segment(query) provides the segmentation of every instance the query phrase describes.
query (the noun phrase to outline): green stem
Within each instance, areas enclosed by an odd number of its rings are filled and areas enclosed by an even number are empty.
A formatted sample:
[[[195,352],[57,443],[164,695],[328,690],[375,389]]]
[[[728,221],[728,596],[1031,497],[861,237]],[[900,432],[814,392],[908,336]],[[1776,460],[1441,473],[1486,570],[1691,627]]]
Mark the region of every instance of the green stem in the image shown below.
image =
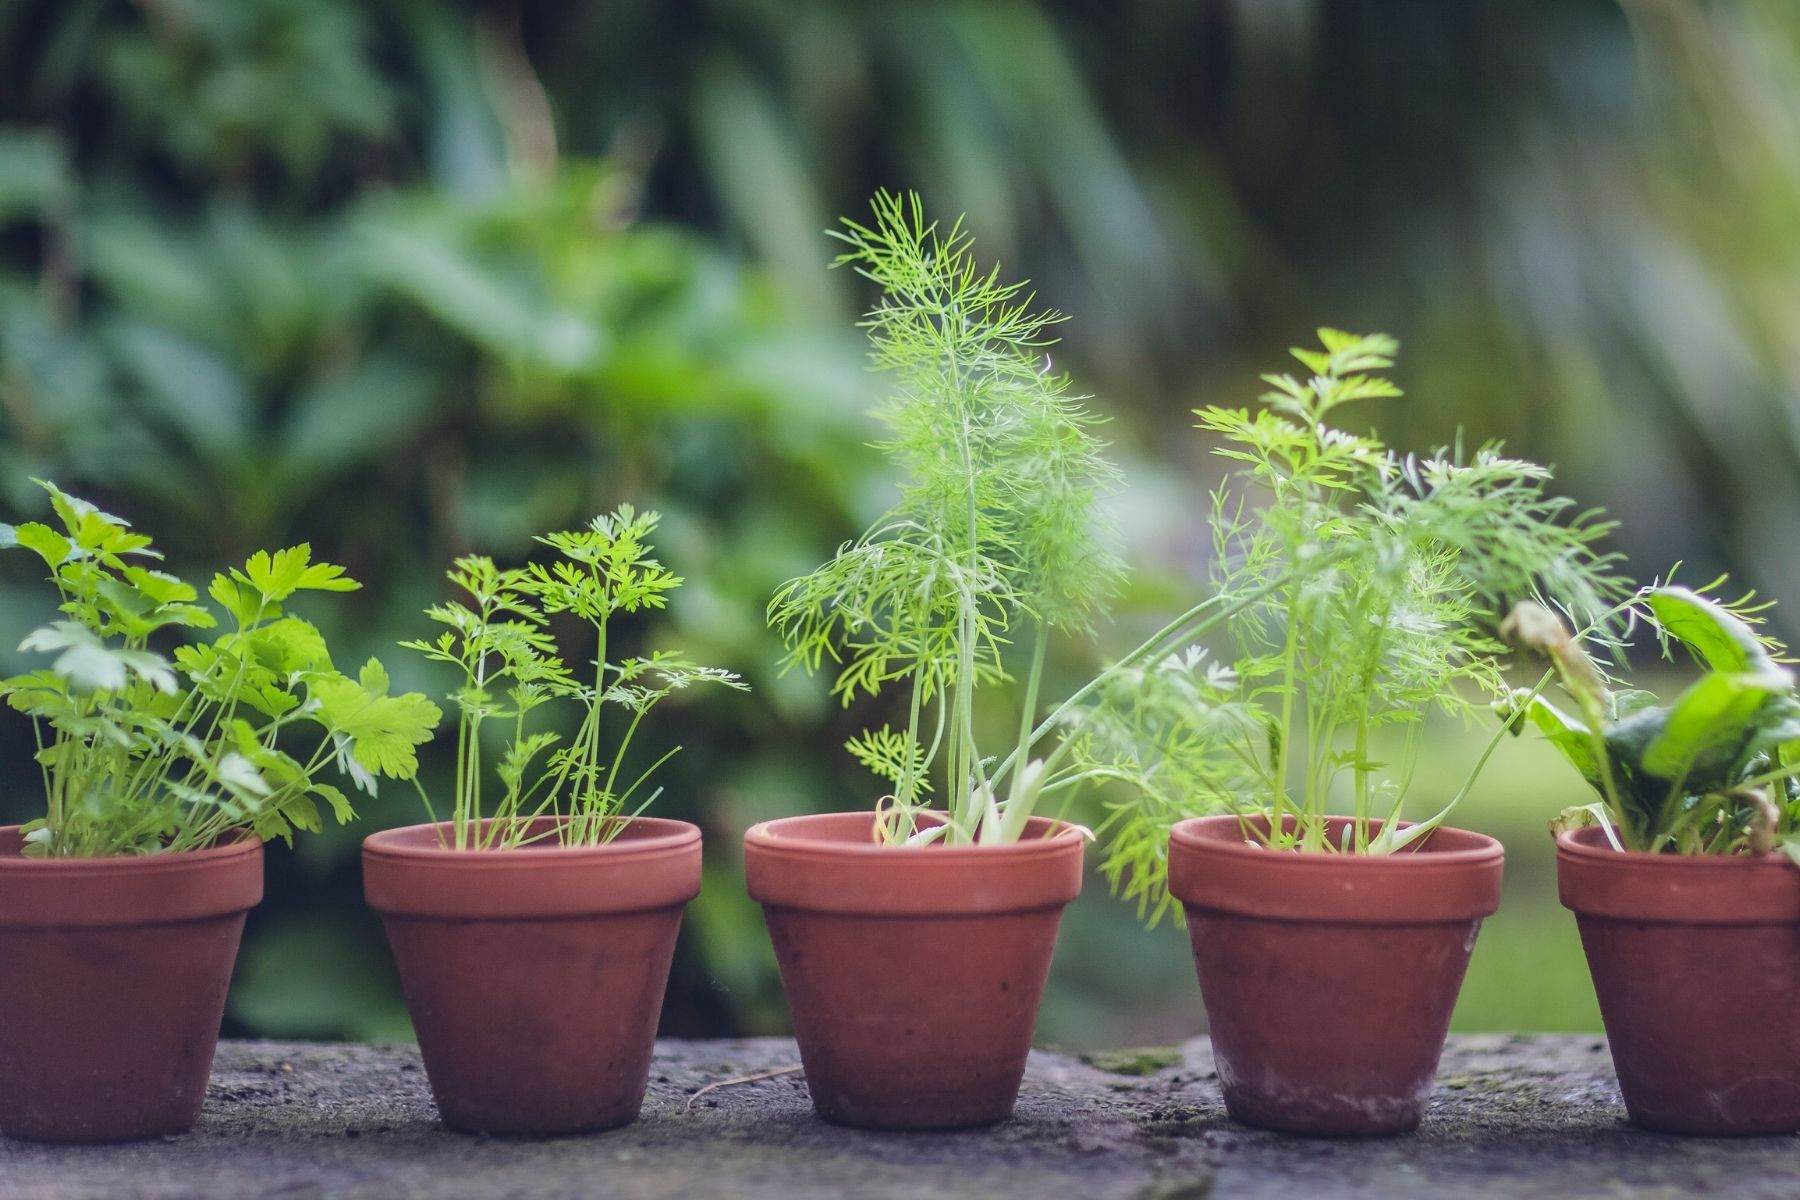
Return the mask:
[[[1061,703],[1032,730],[1023,747],[1015,749],[993,772],[996,784],[1020,764],[1021,756],[1063,721],[1065,717],[1116,675],[1168,650],[1176,637],[1197,638],[1289,585],[1289,578],[1283,577],[1264,584],[1240,596],[1230,606],[1211,612],[1225,597],[1215,595],[1182,613],[1124,656],[1100,672]],[[1348,551],[1335,551],[1320,555],[1309,567],[1310,571],[1324,569],[1347,556]]]

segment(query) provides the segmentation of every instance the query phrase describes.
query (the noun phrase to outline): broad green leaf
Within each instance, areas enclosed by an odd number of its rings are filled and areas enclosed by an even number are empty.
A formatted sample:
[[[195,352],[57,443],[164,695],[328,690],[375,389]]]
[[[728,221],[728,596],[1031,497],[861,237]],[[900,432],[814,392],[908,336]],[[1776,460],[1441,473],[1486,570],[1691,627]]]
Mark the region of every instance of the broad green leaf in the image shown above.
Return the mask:
[[[12,528],[15,545],[35,551],[53,571],[67,561],[74,548],[69,540],[49,527],[38,522],[28,522]]]
[[[258,627],[233,640],[230,645],[251,655],[257,663],[279,676],[285,677],[295,672],[329,670],[332,666],[326,642],[316,627],[301,618],[286,616]]]
[[[1530,697],[1525,712],[1532,723],[1570,762],[1592,786],[1601,787],[1603,780],[1600,762],[1595,752],[1595,742],[1591,731],[1541,695]]]
[[[143,595],[156,605],[191,602],[198,597],[195,588],[170,573],[154,569],[133,566],[124,569],[123,577]]]
[[[347,823],[355,818],[355,812],[348,798],[343,791],[332,785],[324,783],[312,783],[311,788],[312,794],[324,798],[329,805],[336,821],[340,824]]]
[[[304,544],[274,552],[260,550],[251,555],[241,570],[233,570],[232,577],[241,583],[249,585],[265,600],[277,602],[287,599],[297,588],[310,560],[310,545]]]
[[[269,796],[272,790],[254,763],[238,752],[232,751],[222,757],[216,767],[216,776],[223,785],[235,793],[260,798]]]
[[[278,616],[282,610],[278,604],[267,602],[247,580],[243,581],[221,574],[215,574],[209,588],[209,595],[229,613],[240,628],[248,627],[260,620],[265,620]]]
[[[1689,687],[1671,706],[1665,728],[1645,747],[1641,763],[1646,771],[1662,779],[1710,776],[1739,757],[1754,734],[1759,715],[1770,697],[1786,693],[1792,686],[1792,677],[1785,671],[1774,670],[1752,673],[1716,673],[1707,675]]]
[[[309,680],[309,691],[320,706],[313,717],[349,743],[354,761],[368,771],[396,778],[411,778],[417,769],[416,747],[430,740],[442,715],[440,709],[420,693],[386,696],[387,676],[379,663],[372,658],[355,681],[336,673]]]
[[[125,688],[132,676],[145,680],[162,692],[173,695],[178,689],[177,680],[167,661],[153,652],[109,646],[87,628],[73,621],[59,621],[31,632],[20,644],[19,650],[58,653],[50,669],[77,691],[118,692]]]
[[[1736,673],[1760,671],[1772,665],[1768,651],[1750,626],[1709,598],[1684,587],[1663,587],[1650,590],[1647,603],[1661,627],[1691,650],[1714,671]]]

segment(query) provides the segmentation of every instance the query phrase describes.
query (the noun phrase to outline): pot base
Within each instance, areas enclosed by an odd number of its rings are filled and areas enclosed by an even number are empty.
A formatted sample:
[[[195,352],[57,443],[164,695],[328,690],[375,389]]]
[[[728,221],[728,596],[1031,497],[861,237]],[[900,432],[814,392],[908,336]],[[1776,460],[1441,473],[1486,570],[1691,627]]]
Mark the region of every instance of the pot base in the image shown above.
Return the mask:
[[[1234,816],[1183,821],[1171,832],[1170,889],[1184,904],[1201,992],[1210,1020],[1215,1060],[1228,1114],[1241,1123],[1288,1133],[1318,1136],[1378,1136],[1410,1132],[1420,1123],[1481,919],[1497,908],[1503,853],[1498,843],[1481,835],[1441,827],[1415,848],[1385,856],[1267,850],[1246,841],[1245,826]],[[1331,817],[1334,838],[1345,820]]]
[[[1020,841],[1004,845],[905,848],[875,844],[871,812],[791,818],[757,825],[745,835],[746,880],[751,897],[762,902],[816,1113],[830,1123],[867,1129],[938,1130],[989,1127],[1012,1115],[1064,907],[1080,891],[1083,831],[1033,817]]]
[[[1614,851],[1605,843],[1603,830],[1593,827],[1561,833],[1557,839],[1559,897],[1576,915],[1626,1109],[1633,1123],[1659,1132],[1709,1136],[1761,1136],[1800,1133],[1800,1025],[1794,1018],[1795,999],[1800,996],[1800,871],[1781,853],[1758,856],[1692,856]]]
[[[180,1134],[192,1128],[201,1110],[246,913],[262,896],[262,846],[250,838],[187,853],[93,858],[22,858],[19,828],[0,829],[0,1134],[50,1143],[112,1143]]]
[[[554,819],[538,818],[524,847],[494,850],[450,850],[443,845],[444,826],[416,826],[374,834],[364,842],[364,881],[368,902],[383,918],[430,1084],[445,1126],[460,1133],[507,1136],[559,1136],[617,1128],[637,1118],[646,1090],[662,1001],[685,904],[698,893],[701,870],[701,831],[685,822],[640,817],[628,819],[612,841],[598,846],[562,846],[553,839]]]

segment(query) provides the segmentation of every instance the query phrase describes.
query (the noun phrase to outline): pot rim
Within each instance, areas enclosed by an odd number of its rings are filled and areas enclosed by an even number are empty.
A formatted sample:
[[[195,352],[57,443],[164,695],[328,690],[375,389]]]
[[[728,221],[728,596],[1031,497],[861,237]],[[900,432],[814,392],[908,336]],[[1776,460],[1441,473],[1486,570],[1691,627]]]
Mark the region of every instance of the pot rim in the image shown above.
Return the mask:
[[[1273,851],[1241,838],[1215,835],[1228,827],[1240,831],[1245,823],[1268,823],[1264,815],[1241,817],[1233,813],[1184,819],[1171,827],[1170,841],[1212,855],[1226,855],[1246,862],[1279,863],[1285,869],[1312,870],[1333,868],[1360,869],[1363,865],[1395,867],[1411,871],[1481,865],[1504,859],[1504,845],[1493,836],[1442,824],[1423,840],[1399,852],[1380,855],[1318,851]],[[1453,849],[1434,848],[1431,844],[1441,833],[1476,841],[1474,845]],[[1332,815],[1326,818],[1333,829],[1342,828],[1352,817]],[[1379,829],[1385,822],[1373,818],[1368,824]],[[1403,829],[1412,827],[1416,822],[1404,821],[1396,823]]]
[[[1556,834],[1558,891],[1562,904],[1582,917],[1668,925],[1782,925],[1800,922],[1800,868],[1781,851],[1762,855],[1681,855],[1612,850],[1598,826]]]
[[[881,846],[868,839],[877,814],[871,809],[793,817],[760,823],[746,831],[743,844],[746,886],[751,898],[768,907],[842,916],[922,918],[993,916],[1059,909],[1074,899],[1081,890],[1086,829],[1042,815],[1030,818],[1023,840],[993,846]]]
[[[196,866],[253,855],[262,848],[263,842],[248,830],[239,830],[230,838],[196,850],[164,851],[147,854],[118,854],[101,856],[28,858],[13,851],[0,852],[0,871],[32,873],[40,877],[63,876],[75,878],[125,874],[133,876],[192,869]],[[21,836],[22,824],[0,825],[0,846]]]
[[[567,846],[550,840],[526,846],[477,849],[457,849],[443,845],[439,832],[453,829],[453,821],[428,822],[392,828],[368,835],[362,844],[365,857],[399,860],[425,866],[451,868],[503,861],[521,861],[548,866],[575,866],[585,859],[603,859],[608,861],[665,854],[687,849],[701,842],[701,830],[692,823],[671,818],[640,816],[618,817],[624,828],[613,840],[597,845]],[[484,829],[498,818],[483,818],[477,823]],[[533,824],[564,818],[532,818]]]
[[[847,824],[847,818],[861,818],[873,824],[875,810],[851,810],[838,812],[802,815],[762,821],[748,828],[743,836],[747,849],[752,846],[787,856],[828,858],[909,859],[926,852],[939,859],[949,855],[961,862],[1016,858],[1038,854],[1050,855],[1065,851],[1069,845],[1089,841],[1093,834],[1084,826],[1057,818],[1033,816],[1026,829],[1043,822],[1049,831],[1046,836],[1024,837],[1008,843],[946,845],[940,842],[912,847],[826,836],[810,831],[825,823]]]
[[[1800,869],[1784,852],[1772,851],[1761,854],[1668,854],[1629,850],[1615,850],[1603,840],[1603,830],[1598,826],[1587,826],[1579,829],[1559,831],[1553,835],[1558,852],[1584,861],[1615,866],[1632,865],[1642,869],[1697,872],[1738,871],[1770,867]]]
[[[1169,889],[1191,914],[1204,913],[1301,924],[1415,926],[1480,920],[1499,907],[1505,847],[1491,836],[1440,825],[1423,846],[1381,856],[1330,852],[1272,852],[1244,839],[1243,823],[1267,820],[1228,814],[1188,819],[1171,828],[1169,859]],[[1430,849],[1430,843],[1443,837],[1453,848]],[[1333,829],[1353,818],[1329,817]]]
[[[9,848],[0,854],[0,927],[16,929],[69,930],[157,926],[244,913],[261,901],[263,886],[263,842],[244,830],[226,843],[195,850],[143,855],[115,855],[93,858],[24,858],[16,849],[22,825],[0,826],[0,844]]]
[[[471,921],[496,921],[607,917],[680,908],[699,894],[703,837],[697,825],[667,817],[627,817],[621,834],[603,845],[570,847],[543,843],[511,849],[459,850],[442,847],[437,834],[451,822],[425,823],[372,834],[364,840],[362,852],[364,895],[369,906],[386,917]]]

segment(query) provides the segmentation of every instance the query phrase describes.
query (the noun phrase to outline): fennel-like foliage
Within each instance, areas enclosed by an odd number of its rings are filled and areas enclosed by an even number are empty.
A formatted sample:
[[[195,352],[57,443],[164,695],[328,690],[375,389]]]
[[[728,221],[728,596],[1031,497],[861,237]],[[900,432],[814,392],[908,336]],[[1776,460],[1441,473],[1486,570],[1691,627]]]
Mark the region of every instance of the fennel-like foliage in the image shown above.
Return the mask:
[[[674,746],[634,775],[627,775],[627,755],[644,716],[670,694],[704,682],[747,691],[735,672],[701,666],[672,651],[609,661],[609,640],[616,616],[660,608],[682,580],[651,558],[649,541],[660,515],[626,506],[592,520],[586,529],[549,534],[535,539],[558,552],[555,562],[502,569],[485,555],[458,558],[447,577],[467,598],[427,609],[430,619],[447,627],[435,640],[414,640],[402,645],[457,668],[463,682],[450,696],[459,711],[455,790],[446,843],[456,849],[512,849],[540,836],[553,836],[563,845],[600,845],[617,836],[628,804],[639,813],[660,795],[660,787],[637,799],[654,772],[681,750]],[[579,674],[564,664],[550,627],[554,614],[566,614],[590,627],[597,645],[588,670]],[[528,717],[541,706],[557,700],[575,703],[584,714],[572,737],[529,728]],[[491,721],[505,730],[504,749],[490,771],[501,791],[489,806],[484,731]],[[609,739],[604,718],[609,709],[617,711],[624,731]],[[548,834],[533,834],[533,819],[556,817]]]
[[[321,829],[321,803],[342,823],[354,816],[345,793],[318,777],[332,765],[371,796],[378,776],[410,779],[417,770],[415,747],[428,739],[442,714],[422,694],[389,695],[386,671],[371,658],[353,679],[336,670],[318,628],[284,611],[284,603],[301,591],[344,592],[359,587],[336,565],[312,562],[308,545],[252,555],[242,567],[214,576],[208,594],[229,617],[229,627],[209,641],[182,642],[166,655],[151,643],[173,631],[214,629],[219,623],[191,585],[150,565],[162,556],[128,523],[43,481],[62,529],[36,522],[0,526],[0,546],[28,548],[45,562],[58,593],[60,618],[30,633],[19,648],[55,655],[48,666],[0,681],[0,697],[34,719],[47,802],[46,816],[25,826],[25,853],[31,856],[86,857],[202,849],[240,829],[264,839]],[[283,746],[308,733],[316,742]]]
[[[1121,781],[1103,825],[1110,881],[1154,920],[1166,911],[1167,830],[1179,819],[1224,811],[1267,820],[1245,828],[1273,849],[1386,853],[1403,848],[1441,823],[1487,761],[1491,742],[1458,792],[1430,817],[1403,829],[1399,822],[1424,716],[1433,709],[1464,717],[1509,694],[1501,669],[1500,617],[1521,597],[1554,604],[1603,640],[1623,585],[1597,544],[1611,526],[1546,492],[1550,471],[1487,446],[1470,455],[1405,456],[1333,424],[1343,407],[1399,394],[1381,372],[1392,365],[1396,342],[1321,329],[1321,350],[1294,350],[1307,376],[1271,375],[1258,411],[1210,407],[1198,412],[1200,427],[1222,439],[1216,452],[1242,467],[1212,498],[1214,610],[1193,632],[1224,627],[1229,656],[1219,660],[1194,639],[1107,674],[1091,702],[1069,714],[1069,742],[1091,776]],[[1376,758],[1376,736],[1392,729],[1402,747],[1393,762]],[[1340,840],[1328,836],[1327,813],[1352,816]]]
[[[1115,588],[1119,570],[1096,505],[1116,477],[1093,431],[1096,420],[1046,354],[1060,313],[1035,311],[1025,284],[1002,282],[997,269],[980,270],[961,222],[946,229],[926,220],[918,196],[876,195],[872,226],[848,220],[833,235],[849,246],[836,263],[851,266],[882,289],[866,319],[875,367],[895,375],[898,395],[879,413],[890,434],[880,446],[906,475],[897,505],[814,573],[785,583],[770,604],[769,619],[787,640],[790,664],[816,671],[828,657],[839,669],[832,690],[844,703],[899,683],[909,696],[907,726],[868,732],[848,743],[850,752],[892,787],[880,833],[890,841],[1005,842],[1017,839],[1048,782],[1044,764],[1030,759],[1046,645],[1053,631],[1084,629]],[[1012,755],[999,762],[977,744],[976,703],[980,690],[1010,680],[1005,651],[1015,644],[1024,660],[1024,690]],[[939,767],[946,785],[943,812],[925,818]]]

